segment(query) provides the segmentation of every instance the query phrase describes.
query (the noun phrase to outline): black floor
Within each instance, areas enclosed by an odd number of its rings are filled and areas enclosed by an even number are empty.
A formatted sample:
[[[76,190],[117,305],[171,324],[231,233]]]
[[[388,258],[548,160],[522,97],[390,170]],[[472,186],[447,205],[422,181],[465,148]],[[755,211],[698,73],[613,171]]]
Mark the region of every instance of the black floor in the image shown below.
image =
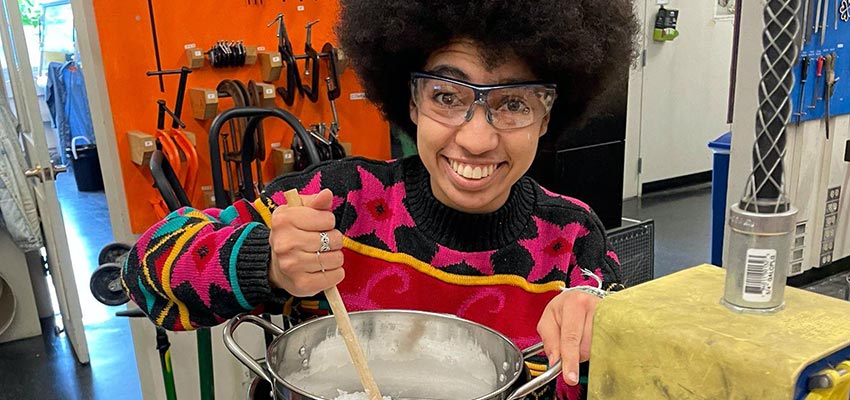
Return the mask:
[[[88,284],[90,274],[96,268],[98,251],[113,238],[104,192],[85,193],[77,191],[73,175],[69,174],[58,175],[56,184],[62,208],[82,310],[91,361],[89,365],[79,365],[64,334],[55,334],[53,318],[42,319],[43,336],[0,345],[0,400],[41,399],[50,400],[103,399],[121,399],[134,400],[142,399],[128,321],[112,316],[117,309],[101,305],[91,295]]]
[[[54,335],[52,321],[48,319],[42,321],[45,334],[40,337],[0,345],[0,400],[37,399],[124,399],[133,400],[141,398],[132,342],[128,321],[111,316],[117,310],[101,305],[92,298],[88,288],[88,278],[95,265],[99,249],[113,240],[105,200],[103,193],[78,193],[72,175],[66,174],[58,177],[57,188],[60,194],[65,222],[74,260],[74,267],[83,309],[86,334],[91,355],[91,364],[83,367],[77,363],[64,335]],[[710,209],[710,188],[703,186],[661,193],[625,202],[623,210],[625,217],[641,220],[651,218],[656,222],[656,249],[655,276],[660,276],[709,261]]]
[[[710,262],[711,210],[711,188],[709,184],[656,193],[625,201],[623,205],[623,217],[640,220],[651,219],[655,220],[655,278],[660,277],[690,267]]]

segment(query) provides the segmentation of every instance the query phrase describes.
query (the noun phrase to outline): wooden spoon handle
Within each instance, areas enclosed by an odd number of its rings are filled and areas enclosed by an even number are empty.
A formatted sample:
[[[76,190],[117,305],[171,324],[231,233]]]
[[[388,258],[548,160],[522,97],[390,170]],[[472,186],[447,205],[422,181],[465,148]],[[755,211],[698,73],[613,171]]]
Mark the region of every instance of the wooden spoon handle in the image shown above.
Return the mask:
[[[325,290],[324,292],[347,348],[352,361],[367,395],[370,400],[382,400],[381,394],[368,366],[365,354],[362,349],[353,330],[349,316],[337,287],[333,286]],[[286,199],[289,206],[302,206],[303,204],[300,196],[297,190],[293,189],[284,193]]]

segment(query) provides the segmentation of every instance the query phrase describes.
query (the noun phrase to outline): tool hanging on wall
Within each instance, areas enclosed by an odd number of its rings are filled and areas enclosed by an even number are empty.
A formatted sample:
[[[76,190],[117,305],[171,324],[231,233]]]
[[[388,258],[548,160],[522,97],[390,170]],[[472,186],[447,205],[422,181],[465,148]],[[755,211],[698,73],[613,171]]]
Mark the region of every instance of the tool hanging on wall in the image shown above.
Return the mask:
[[[328,91],[328,99],[330,103],[332,112],[333,120],[330,126],[329,135],[331,143],[331,159],[341,159],[346,157],[346,153],[339,140],[340,125],[335,102],[336,97],[333,97],[332,92],[331,78],[326,78],[326,84]]]
[[[258,191],[262,191],[264,187],[262,176],[262,162],[266,160],[265,131],[261,120],[257,126],[252,136],[255,144],[254,155],[257,176],[256,185]],[[264,99],[264,88],[254,81],[250,80],[247,87],[249,104],[250,107],[267,108]]]
[[[162,71],[160,54],[158,44],[158,40],[156,27],[153,7],[152,0],[147,0],[148,9],[149,13],[150,25],[152,32],[153,43],[156,61],[157,72]],[[158,78],[161,93],[165,92],[164,88],[164,84],[163,79],[161,74]]]
[[[823,56],[818,56],[816,63],[816,72],[815,70],[816,79],[814,84],[813,91],[812,101],[808,108],[812,109],[816,109],[817,101],[819,100],[818,95],[819,92],[818,89],[823,72],[824,58]]]
[[[798,96],[797,106],[798,111],[796,114],[797,118],[796,121],[796,125],[798,128],[804,113],[803,108],[803,95],[805,88],[811,59],[807,56],[804,56],[801,61],[800,86],[800,90]]]
[[[285,87],[278,87],[277,91],[284,101],[286,105],[291,106],[294,102],[296,90],[303,95],[303,89],[294,52],[284,22],[284,16],[281,12],[274,20],[266,26],[270,27],[277,22],[278,50],[286,66],[286,80]]]
[[[229,109],[218,115],[213,121],[209,130],[209,140],[210,156],[215,204],[216,208],[225,208],[234,200],[225,191],[222,172],[220,138],[221,130],[226,123],[233,119],[240,118],[249,118],[245,131],[251,135],[246,134],[243,143],[242,153],[245,159],[251,159],[254,146],[253,140],[249,140],[253,135],[253,131],[261,120],[268,117],[274,117],[282,120],[293,129],[294,135],[306,140],[310,138],[310,136],[295,116],[284,110],[277,108],[242,107]],[[305,147],[305,153],[312,164],[320,162],[320,157],[314,145],[308,143]],[[246,176],[251,173],[251,168],[247,166],[242,166],[243,172]]]
[[[808,33],[810,24],[809,21],[810,13],[809,15],[810,3],[811,0],[805,0],[805,1],[802,7],[803,11],[803,15],[801,21],[802,21],[801,38],[801,44],[801,49],[808,40]]]
[[[302,85],[303,92],[310,101],[314,103],[318,102],[319,92],[319,54],[312,46],[312,26],[318,23],[319,19],[306,24],[305,58],[306,59],[304,76],[311,76],[311,85]]]
[[[222,141],[221,145],[223,152],[217,156],[224,160],[224,166],[228,180],[227,185],[232,200],[237,198],[237,188],[242,186],[244,178],[241,174],[241,165],[243,161],[241,157],[242,138],[245,128],[247,122],[245,118],[237,118],[228,120],[229,131],[222,134]],[[231,98],[233,102],[233,108],[242,108],[249,104],[249,95],[247,87],[240,81],[227,79],[220,82],[217,88],[219,98]]]
[[[316,124],[311,124],[307,131],[312,138],[313,144],[316,148],[322,161],[342,159],[346,157],[346,152],[339,139],[340,125],[336,108],[335,101],[339,94],[339,86],[335,90],[332,86],[332,80],[329,76],[325,81],[328,93],[328,98],[333,116],[333,120],[329,126],[325,122],[320,122]],[[299,171],[305,169],[309,164],[309,160],[305,155],[305,146],[301,138],[297,136],[293,136],[291,147],[294,158],[294,162],[293,171]]]
[[[830,127],[830,108],[831,98],[834,92],[834,86],[838,79],[835,75],[835,62],[837,58],[836,52],[825,56],[824,59],[825,81],[824,90],[825,112],[826,138],[829,139]]]
[[[206,53],[209,58],[211,66],[215,68],[236,67],[240,67],[246,65],[247,51],[243,41],[232,41],[228,42],[220,39],[216,44],[211,47]]]
[[[180,69],[160,71],[147,71],[146,76],[156,76],[160,78],[166,75],[180,74],[175,101],[175,108],[173,112],[166,106],[166,101],[161,99],[157,101],[158,107],[156,137],[157,149],[162,151],[176,174],[181,176],[184,187],[188,189],[190,198],[194,193],[194,187],[197,179],[198,165],[197,151],[185,133],[178,128],[186,128],[180,118],[182,111],[188,77],[192,70],[186,66]],[[168,214],[167,208],[161,199],[152,199],[151,203],[162,218]],[[171,130],[165,131],[165,114],[172,117]],[[184,171],[181,156],[186,158],[186,167]]]

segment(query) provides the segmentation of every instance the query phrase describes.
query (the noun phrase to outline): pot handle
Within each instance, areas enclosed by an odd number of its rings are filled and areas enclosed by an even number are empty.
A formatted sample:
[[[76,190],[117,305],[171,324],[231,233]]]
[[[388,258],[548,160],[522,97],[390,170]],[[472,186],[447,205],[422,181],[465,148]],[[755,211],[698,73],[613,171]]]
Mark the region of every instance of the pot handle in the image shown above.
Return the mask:
[[[506,400],[517,400],[522,399],[531,393],[547,384],[558,376],[562,370],[562,364],[560,360],[558,362],[546,371],[523,385],[508,396]],[[540,352],[543,348],[542,342],[522,350],[523,358],[526,359]]]
[[[233,335],[236,330],[244,321],[258,326],[271,333],[276,336],[283,334],[284,330],[279,327],[252,314],[241,314],[230,320],[225,327],[223,335],[225,347],[243,364],[250,370],[268,382],[274,384],[272,380],[265,369],[264,369],[238,345]]]

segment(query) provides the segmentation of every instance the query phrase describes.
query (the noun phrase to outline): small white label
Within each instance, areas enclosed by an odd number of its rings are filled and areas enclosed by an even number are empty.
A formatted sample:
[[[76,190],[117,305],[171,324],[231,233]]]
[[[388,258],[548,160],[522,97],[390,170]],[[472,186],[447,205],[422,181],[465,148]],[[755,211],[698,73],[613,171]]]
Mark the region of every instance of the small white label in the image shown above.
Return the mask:
[[[154,146],[154,142],[150,140],[146,140],[148,141],[144,141],[143,145],[145,146],[143,147],[152,147]]]
[[[305,10],[305,6],[301,5],[300,5],[298,6],[297,7],[297,11],[303,11]]]
[[[192,49],[196,47],[196,44],[194,43],[184,44],[184,49]]]
[[[271,88],[266,88],[265,90],[265,94],[269,95],[273,95],[274,94],[274,90]]]
[[[201,57],[203,53],[202,52],[201,50],[195,50],[194,52],[194,56],[197,57]]]
[[[776,269],[776,250],[772,249],[747,249],[743,290],[743,300],[751,302],[761,303],[770,301],[773,293],[774,278]]]
[[[267,49],[263,46],[258,46],[257,49],[257,51],[264,51]]]
[[[279,56],[276,56],[272,57],[272,62],[280,62],[281,58]]]
[[[362,100],[366,99],[366,97],[365,92],[357,92],[355,93],[351,93],[349,97],[350,97],[350,100]]]
[[[272,143],[271,143],[270,147],[274,149],[276,148],[280,148],[281,146],[282,145],[278,142],[274,142]]]
[[[837,43],[837,48],[840,49],[844,48],[844,44],[843,43],[839,43],[838,45]]]
[[[289,152],[284,154],[284,159],[292,159],[293,157],[293,153]]]
[[[207,95],[207,99],[214,100],[216,98],[216,94],[214,93],[208,93]]]

